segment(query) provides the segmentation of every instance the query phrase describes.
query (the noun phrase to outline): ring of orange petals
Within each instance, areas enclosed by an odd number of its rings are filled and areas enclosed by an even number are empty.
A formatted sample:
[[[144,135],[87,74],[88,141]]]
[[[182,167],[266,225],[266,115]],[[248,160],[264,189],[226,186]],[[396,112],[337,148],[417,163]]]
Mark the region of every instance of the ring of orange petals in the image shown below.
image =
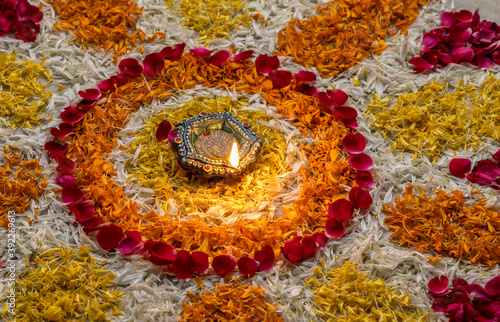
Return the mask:
[[[184,54],[185,43],[146,56],[142,64],[131,58],[122,60],[118,66],[122,73],[100,82],[98,88],[78,92],[82,99],[76,106],[69,106],[61,114],[62,124],[50,131],[59,140],[45,143],[45,150],[58,162],[56,183],[61,186],[62,203],[68,206],[87,233],[96,234],[97,241],[105,249],[116,249],[125,254],[140,253],[157,265],[167,265],[178,278],[189,278],[196,272],[203,275],[209,269],[209,255],[213,255],[212,267],[217,274],[223,277],[233,272],[237,265],[243,276],[270,269],[281,249],[285,258],[294,264],[313,257],[329,238],[340,238],[344,232],[343,221],[351,219],[355,208],[366,208],[372,203],[368,191],[373,181],[370,173],[365,171],[373,165],[371,159],[363,152],[367,142],[361,134],[349,134],[348,128],[356,128],[357,110],[343,105],[349,97],[340,90],[319,91],[310,84],[317,78],[313,73],[304,71],[293,74],[279,69],[278,57],[260,55],[253,66],[249,60],[254,52],[248,51],[233,55],[224,50],[214,53],[203,48],[196,48]],[[253,94],[259,93],[271,104],[275,104],[284,116],[296,119],[296,124],[313,135],[322,130],[326,138],[337,132],[346,135],[342,143],[351,156],[348,161],[337,163],[334,171],[347,171],[344,181],[335,179],[334,184],[351,184],[352,168],[360,170],[355,179],[359,186],[352,189],[348,200],[344,199],[342,212],[330,212],[330,217],[325,216],[324,204],[339,199],[344,189],[340,185],[326,188],[328,196],[317,195],[321,189],[312,184],[303,184],[298,209],[290,211],[290,216],[281,216],[271,221],[277,233],[270,237],[266,220],[254,220],[255,225],[235,224],[231,227],[237,232],[246,231],[250,234],[226,240],[222,236],[226,228],[214,227],[199,245],[193,245],[181,230],[200,235],[204,227],[200,222],[183,221],[182,225],[167,216],[159,216],[152,211],[144,216],[139,216],[136,203],[123,196],[123,190],[110,178],[115,174],[113,164],[103,156],[117,146],[115,132],[126,124],[127,117],[145,102],[172,96],[176,91],[194,87],[199,83],[208,87],[217,85]],[[220,243],[229,242],[239,243],[240,248],[232,248],[232,255],[224,254]],[[282,241],[297,234],[298,229],[308,236],[297,236],[283,243]],[[319,205],[311,206],[307,198],[317,199]],[[209,240],[219,243],[212,248],[207,247]],[[305,148],[317,159],[314,148]],[[159,225],[142,230],[144,223],[151,225]],[[340,154],[326,150],[327,156]],[[318,163],[324,166],[324,159],[319,159]],[[302,171],[306,178],[314,177]],[[327,149],[333,149],[328,140]],[[103,224],[104,215],[109,223]],[[139,84],[148,82],[142,89]],[[135,94],[126,96],[127,91]],[[318,146],[318,151],[326,147]]]

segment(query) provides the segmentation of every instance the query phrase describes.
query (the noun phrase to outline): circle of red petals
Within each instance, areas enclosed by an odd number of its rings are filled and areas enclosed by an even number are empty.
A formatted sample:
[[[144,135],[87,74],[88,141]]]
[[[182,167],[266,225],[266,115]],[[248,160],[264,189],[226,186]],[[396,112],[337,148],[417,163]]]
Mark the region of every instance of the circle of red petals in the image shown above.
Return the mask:
[[[96,217],[92,202],[82,200],[84,194],[75,184],[75,179],[71,174],[74,169],[69,159],[64,159],[59,162],[59,175],[55,182],[62,187],[62,202],[67,204],[86,232],[98,230],[98,242],[106,249],[116,248],[125,255],[136,253],[149,255],[150,261],[156,265],[169,265],[172,271],[180,278],[190,278],[195,272],[206,274],[209,268],[209,258],[207,253],[199,251],[191,252],[180,250],[176,253],[174,246],[162,241],[147,241],[143,242],[139,232],[129,232],[125,238],[122,231],[114,228],[114,224],[101,225],[104,217]],[[82,99],[76,106],[68,105],[61,114],[61,119],[65,122],[50,131],[56,138],[72,134],[73,125],[85,118],[85,114],[102,96],[115,90],[116,86],[122,85],[143,73],[147,76],[154,77],[164,66],[164,60],[178,61],[183,54],[186,45],[184,43],[163,48],[159,53],[147,55],[142,65],[136,59],[128,58],[121,60],[118,66],[122,73],[101,81],[97,85],[98,89],[90,89],[78,92]],[[257,72],[267,75],[275,87],[284,87],[295,81],[295,90],[317,97],[324,111],[335,114],[348,127],[357,128],[356,118],[358,114],[352,107],[344,106],[348,99],[348,94],[338,89],[319,92],[317,88],[308,83],[316,79],[315,73],[307,71],[301,71],[292,76],[291,72],[278,70],[280,63],[277,56],[260,55],[254,62]],[[325,233],[317,232],[310,236],[298,236],[284,243],[282,250],[283,255],[289,262],[296,264],[314,257],[317,251],[326,245],[328,238],[336,238],[342,236],[345,231],[342,223],[335,218],[329,218],[325,227]],[[257,263],[256,271],[268,271],[273,265],[276,258],[272,246],[266,245],[260,250],[255,251],[253,259],[246,257],[241,263],[244,273],[248,274],[254,271]],[[230,59],[234,61],[243,61],[253,56],[253,51],[247,51],[231,56],[228,51],[222,50],[212,55],[212,51],[200,48],[192,50],[192,54],[205,58],[207,64],[219,65]],[[360,172],[356,182],[364,188],[371,188],[373,183],[371,174],[361,172],[372,166],[371,158],[363,153],[351,155],[348,163]],[[229,255],[220,255],[213,258],[212,266],[217,274],[224,277],[232,273],[238,261]],[[61,144],[55,141],[49,141],[43,146],[53,160],[62,159],[69,149],[68,143]],[[365,189],[358,194],[350,194],[349,200],[341,201],[346,204],[352,204],[354,208],[363,208],[371,204],[371,198]],[[356,153],[366,147],[365,138],[360,133],[348,135],[343,145],[349,146],[350,153]],[[160,124],[156,134],[158,141],[171,140],[175,137],[176,129],[166,120]],[[349,218],[353,217],[342,213],[339,218]]]

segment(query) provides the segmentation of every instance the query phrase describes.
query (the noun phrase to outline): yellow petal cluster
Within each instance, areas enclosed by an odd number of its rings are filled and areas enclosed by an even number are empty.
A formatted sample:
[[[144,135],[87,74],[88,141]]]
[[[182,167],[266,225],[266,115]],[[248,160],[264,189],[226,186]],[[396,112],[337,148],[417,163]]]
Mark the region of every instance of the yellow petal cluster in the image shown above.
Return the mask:
[[[250,22],[250,16],[245,11],[245,1],[239,0],[183,0],[179,1],[173,0],[168,0],[166,5],[175,8],[180,11],[185,20],[182,24],[198,32],[200,35],[199,41],[208,44],[211,40],[219,38],[227,39],[230,35],[231,30],[238,29],[240,25],[247,27]]]
[[[263,112],[243,109],[249,103],[245,100],[234,101],[227,97],[219,97],[214,99],[198,98],[174,109],[165,109],[145,122],[143,130],[136,136],[136,140],[131,144],[129,153],[133,155],[139,150],[136,165],[127,167],[129,175],[139,179],[143,186],[154,190],[155,196],[161,200],[164,212],[171,212],[173,207],[177,208],[176,212],[187,215],[196,212],[206,212],[209,208],[220,209],[221,213],[212,215],[227,216],[260,210],[265,214],[273,209],[271,205],[275,196],[281,192],[286,182],[280,183],[280,178],[291,170],[287,165],[285,152],[287,148],[283,133],[262,124],[272,119]],[[240,121],[249,123],[258,136],[265,141],[259,158],[250,166],[251,170],[240,180],[212,182],[207,178],[188,176],[186,171],[182,171],[177,164],[178,157],[176,152],[164,142],[158,142],[155,135],[158,126],[163,120],[167,120],[174,125],[187,118],[196,116],[201,112],[211,113],[224,112],[229,112],[237,116]]]
[[[88,248],[84,245],[75,255],[73,249],[55,248],[36,256],[29,266],[17,279],[16,292],[16,321],[20,322],[39,321],[108,321],[107,315],[111,314],[115,315],[119,313],[118,305],[123,294],[113,288],[115,276],[99,262],[89,254]]]
[[[367,273],[362,273],[356,269],[356,264],[351,262],[345,262],[341,268],[326,268],[322,260],[322,267],[316,267],[314,271],[315,276],[305,282],[305,286],[310,288],[315,296],[313,301],[317,306],[316,313],[319,320],[331,322],[347,321],[351,322],[384,321],[427,321],[426,317],[421,315],[414,307],[410,306],[410,295],[398,295],[380,279],[374,279]]]
[[[5,118],[8,126],[13,128],[19,126],[27,128],[32,128],[38,124],[42,113],[47,104],[48,100],[53,94],[49,91],[45,90],[47,83],[52,80],[49,72],[41,64],[37,64],[32,61],[27,59],[23,61],[16,59],[16,54],[0,54],[0,117]]]
[[[425,86],[422,90],[403,94],[396,99],[375,97],[367,107],[368,114],[372,117],[372,126],[377,130],[383,133],[385,139],[389,137],[393,142],[392,148],[412,153],[415,158],[420,157],[424,154],[435,162],[443,150],[448,149],[456,150],[473,148],[484,144],[482,140],[489,137],[498,140],[500,136],[500,91],[500,80],[491,75],[478,87],[465,85],[462,79],[453,91],[448,90],[449,84],[445,82],[440,84],[433,82]]]

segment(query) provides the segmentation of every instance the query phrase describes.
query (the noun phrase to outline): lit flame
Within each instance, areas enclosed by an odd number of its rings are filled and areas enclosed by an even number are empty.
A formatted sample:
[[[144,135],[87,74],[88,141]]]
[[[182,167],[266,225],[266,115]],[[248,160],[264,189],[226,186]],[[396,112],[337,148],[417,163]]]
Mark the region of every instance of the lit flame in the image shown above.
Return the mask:
[[[239,162],[239,158],[238,147],[236,142],[233,142],[232,149],[231,148],[230,158],[229,163],[230,161],[231,166],[236,167],[234,168],[238,167]]]

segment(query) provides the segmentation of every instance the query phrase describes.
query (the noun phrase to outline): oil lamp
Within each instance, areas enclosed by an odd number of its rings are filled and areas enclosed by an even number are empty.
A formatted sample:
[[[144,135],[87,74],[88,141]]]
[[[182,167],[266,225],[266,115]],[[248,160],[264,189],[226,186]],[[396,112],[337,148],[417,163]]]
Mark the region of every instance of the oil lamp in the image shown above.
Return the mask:
[[[190,118],[182,121],[178,124],[176,136],[173,141],[174,148],[177,150],[180,165],[184,168],[189,169],[198,174],[209,177],[214,176],[227,176],[240,174],[249,164],[255,160],[262,147],[263,141],[253,132],[248,123],[239,121],[238,119],[228,112],[218,113],[210,113],[202,112],[196,117]]]

